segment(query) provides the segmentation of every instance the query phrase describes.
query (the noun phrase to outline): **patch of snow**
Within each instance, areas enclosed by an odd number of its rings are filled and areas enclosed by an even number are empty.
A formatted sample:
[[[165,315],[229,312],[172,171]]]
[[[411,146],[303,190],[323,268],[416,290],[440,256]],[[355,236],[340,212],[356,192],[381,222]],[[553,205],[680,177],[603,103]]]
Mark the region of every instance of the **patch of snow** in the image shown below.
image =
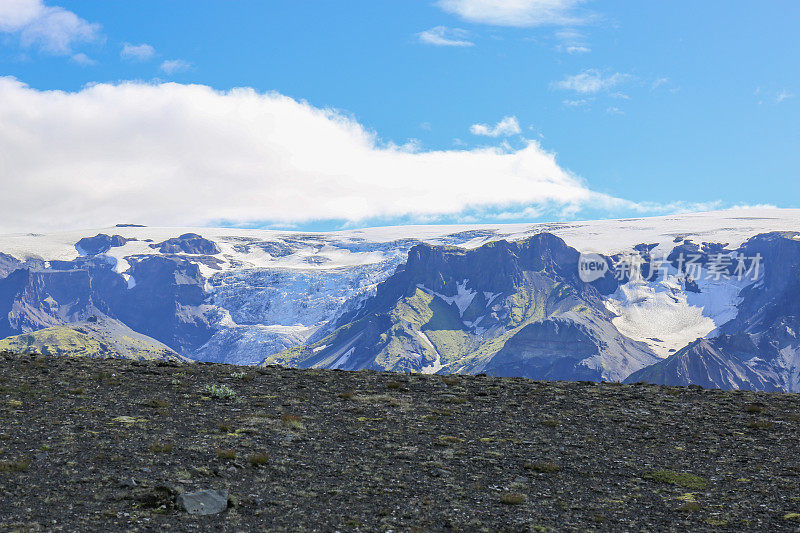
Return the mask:
[[[221,317],[218,323],[220,326],[233,328],[238,326],[227,309],[223,309],[221,312]]]
[[[323,350],[328,347],[327,345],[324,345],[320,346],[313,348],[313,352],[316,353]]]
[[[422,367],[420,371],[423,374],[435,374],[440,371],[443,367],[441,361],[441,357],[437,351],[437,356],[435,361],[430,365]]]
[[[726,280],[713,280],[705,278],[697,281],[701,293],[687,292],[687,304],[702,308],[704,316],[710,318],[718,327],[735,318],[739,312],[737,307],[742,300],[739,296],[742,289],[753,282],[747,279],[739,280],[734,279]],[[716,331],[712,331],[712,336],[716,336]]]
[[[690,305],[684,292],[674,293],[662,283],[652,284],[641,281],[633,281],[619,287],[617,291],[606,300],[606,307],[617,315],[612,321],[613,325],[624,335],[632,339],[642,341],[648,344],[658,356],[664,358],[697,338],[705,336],[717,327],[712,319],[703,315],[702,308]]]
[[[467,327],[472,328],[477,327],[480,322],[484,319],[486,315],[482,315],[479,317],[474,321],[464,321],[464,323]]]
[[[666,357],[698,338],[714,334],[718,327],[736,317],[739,291],[747,285],[749,281],[701,279],[697,281],[700,294],[683,290],[675,269],[671,265],[665,279],[657,281],[633,280],[619,287],[617,291],[606,299],[605,306],[617,315],[612,321],[614,325],[624,336],[647,343],[659,357]]]
[[[450,305],[455,304],[461,317],[472,302],[477,293],[478,292],[467,289],[466,286],[468,281],[464,279],[461,283],[457,284],[457,293],[453,296],[448,296],[429,289],[421,285],[417,285],[417,287],[440,298]]]
[[[417,330],[418,335],[419,335],[422,339],[431,349],[436,350],[435,346],[433,344],[430,340],[428,336],[424,332]]]
[[[423,374],[434,374],[440,371],[443,367],[440,354],[428,337],[424,332],[418,330],[418,333],[423,339],[434,351],[436,355],[436,359],[434,361],[431,365],[424,366],[419,370]]]
[[[486,307],[487,307],[502,293],[496,293],[488,292],[484,291],[484,296],[486,300]]]
[[[339,369],[343,367],[348,361],[350,357],[355,350],[355,347],[353,347],[348,350],[333,363],[330,367],[332,369]]]

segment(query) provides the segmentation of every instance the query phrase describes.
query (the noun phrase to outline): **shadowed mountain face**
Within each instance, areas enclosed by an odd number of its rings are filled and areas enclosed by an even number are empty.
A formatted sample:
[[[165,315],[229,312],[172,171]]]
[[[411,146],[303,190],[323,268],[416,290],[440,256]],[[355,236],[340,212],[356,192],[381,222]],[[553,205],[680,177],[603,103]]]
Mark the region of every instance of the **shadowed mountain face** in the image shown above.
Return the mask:
[[[761,255],[763,266],[763,278],[760,282],[744,288],[740,295],[742,300],[739,304],[737,316],[721,328],[724,333],[734,333],[738,331],[754,332],[769,328],[777,320],[786,315],[800,315],[800,246],[800,242],[795,238],[797,234],[791,233],[771,233],[756,236],[745,243],[742,247],[742,252],[750,256]]]
[[[742,389],[772,391],[782,390],[746,365],[746,360],[751,358],[756,348],[752,338],[745,333],[738,336],[715,339],[699,339],[667,359],[633,373],[626,379],[626,383],[645,382],[664,385],[697,385],[707,388]]]
[[[87,237],[83,238],[76,243],[76,250],[83,255],[92,256],[107,253],[111,248],[124,246],[128,241],[124,237],[117,235],[111,236],[104,234],[99,234],[93,237]]]
[[[618,283],[610,273],[590,284],[578,279],[578,252],[553,235],[545,233],[517,242],[498,241],[472,250],[421,245],[411,249],[407,263],[378,287],[375,296],[327,326],[332,333],[305,346],[283,352],[265,360],[300,366],[354,369],[365,368],[429,372],[485,373],[547,379],[617,380],[658,360],[645,344],[624,337],[611,324],[613,315],[603,306],[603,294],[615,292]]]
[[[113,265],[103,255],[69,261],[52,261],[47,269],[35,266],[18,268],[0,280],[0,338],[83,321],[95,314],[102,313],[119,320],[134,330],[164,343],[179,353],[189,353],[211,337],[209,307],[204,304],[206,297],[203,278],[197,265],[183,259],[154,256],[131,258],[128,282],[113,270]]]
[[[719,328],[719,335],[697,340],[667,359],[631,375],[626,382],[644,381],[658,384],[677,385],[696,384],[712,388],[800,392],[800,281],[800,242],[790,234],[767,234],[757,236],[743,245],[742,251],[750,255],[760,254],[763,259],[764,271],[760,281],[744,288],[739,294],[736,317]]]
[[[156,249],[165,254],[182,253],[198,255],[215,255],[221,252],[214,243],[197,234],[191,233],[187,233],[175,238],[169,239],[161,243],[151,245],[151,247]]]
[[[9,254],[0,253],[0,278],[5,277],[12,272],[22,266],[22,262],[21,262],[12,256],[8,255]]]
[[[19,333],[86,319],[93,312],[90,277],[86,270],[65,271],[47,271],[21,268],[12,272],[5,278],[0,280],[0,338]]]

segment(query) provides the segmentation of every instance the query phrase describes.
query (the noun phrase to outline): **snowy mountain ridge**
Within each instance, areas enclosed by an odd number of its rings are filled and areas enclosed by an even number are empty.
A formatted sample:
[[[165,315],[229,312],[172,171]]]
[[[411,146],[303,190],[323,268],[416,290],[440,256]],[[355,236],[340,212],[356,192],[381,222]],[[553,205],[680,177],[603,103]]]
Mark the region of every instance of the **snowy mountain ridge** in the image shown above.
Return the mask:
[[[151,245],[187,234],[199,234],[218,245],[221,252],[211,255],[219,260],[220,270],[267,268],[322,270],[378,263],[396,255],[403,242],[418,242],[474,248],[497,239],[518,240],[546,231],[562,238],[569,245],[581,251],[595,251],[609,255],[632,251],[637,244],[658,243],[653,253],[669,252],[675,245],[677,237],[689,238],[697,242],[725,243],[734,248],[756,234],[769,232],[796,231],[800,228],[800,209],[747,208],[653,217],[593,221],[513,224],[393,226],[325,232],[311,232],[226,228],[160,228],[129,225],[46,234],[0,234],[0,251],[21,260],[36,258],[48,261],[72,261],[82,255],[75,245],[82,238],[98,234],[119,235],[128,241],[124,245],[112,247],[102,255],[117,260],[115,270],[123,274],[127,269],[126,257],[136,255],[156,255],[161,252]],[[202,263],[204,274],[211,274],[214,269]]]
[[[376,288],[406,262],[410,248],[421,243],[473,250],[495,241],[520,241],[542,233],[551,233],[579,252],[597,252],[609,258],[646,250],[652,256],[666,256],[679,248],[714,243],[713,249],[736,250],[757,234],[800,230],[800,210],[764,209],[739,209],[648,218],[560,223],[385,227],[326,232],[306,232],[225,228],[154,228],[123,225],[109,228],[42,235],[36,234],[0,235],[0,316],[8,306],[8,325],[0,333],[17,334],[86,318],[91,306],[191,358],[253,365],[271,354],[320,339],[337,319],[374,296]],[[716,336],[718,328],[736,317],[741,292],[749,281],[698,279],[692,290],[684,290],[680,274],[672,264],[661,278],[650,280],[625,279],[612,294],[603,295],[603,305],[613,316],[613,328],[630,340],[644,343],[655,356],[665,358],[700,337]],[[478,335],[485,333],[480,317],[464,318],[464,313],[477,297],[464,278],[451,294],[423,287],[430,297],[457,307],[463,326]],[[11,273],[22,268],[38,279],[36,287],[55,284],[34,296],[22,280],[11,281]],[[77,288],[75,274],[89,272],[85,295],[66,295],[64,284]],[[169,326],[149,322],[146,314],[171,318]],[[160,301],[156,296],[167,291],[173,301]],[[57,281],[65,271],[73,273],[69,281]],[[425,370],[439,367],[426,360]],[[481,294],[482,305],[492,297]],[[92,305],[75,304],[83,298]]]

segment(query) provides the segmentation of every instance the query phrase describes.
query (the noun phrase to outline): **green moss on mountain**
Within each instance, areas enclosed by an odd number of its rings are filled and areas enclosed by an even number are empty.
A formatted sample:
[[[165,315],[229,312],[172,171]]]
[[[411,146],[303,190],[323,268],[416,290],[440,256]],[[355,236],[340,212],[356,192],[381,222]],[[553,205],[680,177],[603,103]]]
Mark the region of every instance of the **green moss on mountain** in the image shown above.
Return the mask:
[[[135,332],[118,321],[103,317],[71,325],[57,326],[6,338],[0,341],[0,351],[57,356],[103,358],[110,357],[141,360],[186,360],[165,345],[151,338]]]

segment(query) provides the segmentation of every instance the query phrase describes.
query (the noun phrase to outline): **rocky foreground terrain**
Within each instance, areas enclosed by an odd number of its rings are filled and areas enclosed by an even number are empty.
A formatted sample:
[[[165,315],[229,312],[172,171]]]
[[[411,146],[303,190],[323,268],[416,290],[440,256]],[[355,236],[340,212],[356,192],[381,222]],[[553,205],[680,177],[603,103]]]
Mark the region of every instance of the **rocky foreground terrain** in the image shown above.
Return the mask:
[[[263,368],[0,354],[0,531],[155,530],[193,531],[310,530],[372,531],[727,530],[797,530],[800,526],[800,396],[656,386],[531,381],[526,379]]]

